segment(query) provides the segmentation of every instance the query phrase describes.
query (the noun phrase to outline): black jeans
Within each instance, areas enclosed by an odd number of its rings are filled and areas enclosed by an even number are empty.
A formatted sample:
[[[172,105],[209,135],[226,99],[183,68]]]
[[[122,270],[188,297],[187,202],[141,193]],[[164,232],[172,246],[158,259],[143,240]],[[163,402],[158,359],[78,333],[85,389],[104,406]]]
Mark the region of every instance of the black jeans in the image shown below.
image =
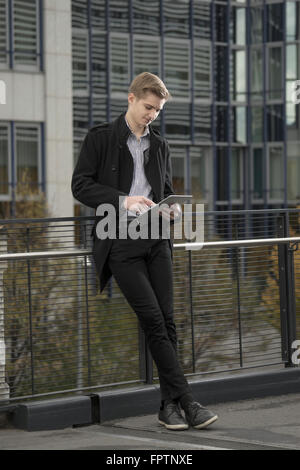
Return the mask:
[[[114,239],[108,262],[111,271],[123,294],[136,314],[144,332],[154,361],[158,370],[162,400],[178,398],[185,393],[190,391],[189,387],[177,358],[177,343],[176,328],[173,317],[173,284],[171,250],[167,239],[135,239]]]

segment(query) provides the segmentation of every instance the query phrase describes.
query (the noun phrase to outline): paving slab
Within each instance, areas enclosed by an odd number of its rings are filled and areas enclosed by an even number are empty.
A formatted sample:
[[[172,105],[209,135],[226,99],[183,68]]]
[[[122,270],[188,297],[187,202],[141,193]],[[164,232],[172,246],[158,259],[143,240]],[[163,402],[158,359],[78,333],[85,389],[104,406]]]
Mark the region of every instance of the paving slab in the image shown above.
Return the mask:
[[[184,431],[171,431],[166,429],[157,422],[157,415],[149,415],[134,417],[80,427],[58,430],[29,432],[12,428],[0,429],[0,450],[17,450],[139,450],[174,450],[178,451],[217,450],[300,450],[300,394],[288,394],[288,395],[216,404],[210,407],[218,414],[219,419],[209,427],[204,430],[189,429]]]

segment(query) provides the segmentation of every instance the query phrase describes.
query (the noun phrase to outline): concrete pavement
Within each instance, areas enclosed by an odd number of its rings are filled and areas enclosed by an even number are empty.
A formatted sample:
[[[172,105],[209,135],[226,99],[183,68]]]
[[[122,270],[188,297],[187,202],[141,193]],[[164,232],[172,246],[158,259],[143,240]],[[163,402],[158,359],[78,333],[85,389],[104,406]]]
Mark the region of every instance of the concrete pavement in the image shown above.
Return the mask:
[[[215,450],[221,449],[266,450],[300,450],[300,394],[288,394],[286,395],[218,404],[210,407],[218,414],[219,419],[205,430],[189,429],[185,431],[177,432],[167,430],[157,422],[157,415],[150,415],[134,417],[81,427],[50,431],[41,431],[31,432],[8,428],[0,429],[0,449],[23,450],[130,450]]]

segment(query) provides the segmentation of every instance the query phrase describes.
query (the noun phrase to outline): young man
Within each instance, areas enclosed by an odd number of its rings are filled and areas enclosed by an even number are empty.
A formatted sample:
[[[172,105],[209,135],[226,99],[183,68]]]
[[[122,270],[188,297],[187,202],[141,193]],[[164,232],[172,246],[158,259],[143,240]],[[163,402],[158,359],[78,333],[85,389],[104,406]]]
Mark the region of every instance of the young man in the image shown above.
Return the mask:
[[[163,82],[156,76],[145,71],[135,78],[129,88],[127,112],[121,115],[113,122],[93,127],[88,133],[83,143],[77,164],[73,173],[72,188],[74,197],[87,206],[97,209],[101,204],[111,204],[116,211],[117,216],[121,218],[121,212],[127,210],[131,220],[169,195],[173,194],[170,157],[168,143],[158,132],[151,127],[151,122],[156,119],[170,95]],[[196,402],[178,361],[176,329],[173,317],[172,248],[170,239],[164,237],[131,239],[118,237],[115,239],[100,237],[95,227],[93,252],[102,291],[111,275],[114,276],[122,292],[136,314],[147,339],[152,356],[156,364],[159,376],[162,402],[159,412],[159,422],[169,429],[179,430],[186,429],[190,425],[196,428],[203,428],[215,421],[217,416]],[[177,208],[172,208],[166,215],[172,219]],[[185,418],[181,415],[180,404],[185,413]]]

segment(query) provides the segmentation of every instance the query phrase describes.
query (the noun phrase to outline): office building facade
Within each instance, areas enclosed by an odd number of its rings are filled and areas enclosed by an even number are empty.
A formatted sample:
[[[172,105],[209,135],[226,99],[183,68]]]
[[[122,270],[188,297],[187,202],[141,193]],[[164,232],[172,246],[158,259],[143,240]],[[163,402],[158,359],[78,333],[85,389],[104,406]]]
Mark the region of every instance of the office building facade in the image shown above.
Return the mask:
[[[4,113],[5,107],[0,105],[1,200],[11,201],[22,165],[31,164],[33,180],[45,190],[56,215],[80,215],[84,209],[73,200],[69,191],[70,176],[85,134],[92,125],[113,119],[126,109],[128,85],[136,74],[146,70],[159,75],[173,95],[154,124],[169,141],[172,155],[174,188],[179,193],[193,193],[196,202],[204,202],[207,209],[218,210],[297,206],[300,199],[299,108],[294,91],[299,74],[299,0],[177,0],[64,0],[60,2],[55,0],[0,0],[1,18],[6,15],[6,22],[0,20],[0,77],[15,84],[10,96],[16,104]],[[23,98],[20,80],[25,75],[27,101]],[[32,5],[24,16],[24,4]]]

